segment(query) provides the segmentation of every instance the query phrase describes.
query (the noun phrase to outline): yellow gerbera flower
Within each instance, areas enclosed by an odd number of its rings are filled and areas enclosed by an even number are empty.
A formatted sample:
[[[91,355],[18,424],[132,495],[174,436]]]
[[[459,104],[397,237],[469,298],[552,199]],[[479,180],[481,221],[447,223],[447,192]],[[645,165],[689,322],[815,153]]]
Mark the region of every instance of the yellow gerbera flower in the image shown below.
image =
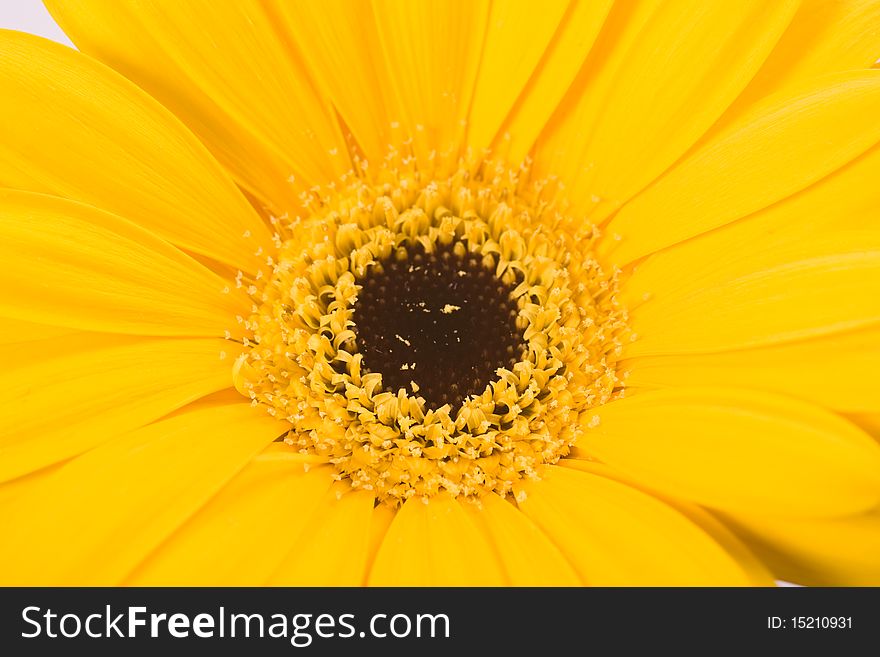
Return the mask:
[[[877,221],[880,156],[880,2],[693,1],[490,2],[46,0],[52,13],[83,53],[12,31],[0,35],[0,334],[4,357],[0,419],[0,569],[6,584],[771,584],[776,577],[809,584],[880,584],[880,232]]]

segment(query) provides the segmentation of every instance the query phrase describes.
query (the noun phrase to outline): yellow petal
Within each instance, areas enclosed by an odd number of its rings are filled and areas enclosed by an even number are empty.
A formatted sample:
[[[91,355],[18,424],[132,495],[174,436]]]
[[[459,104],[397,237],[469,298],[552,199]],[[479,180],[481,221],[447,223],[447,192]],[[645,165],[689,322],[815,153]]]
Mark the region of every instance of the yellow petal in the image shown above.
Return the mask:
[[[803,0],[789,27],[768,59],[732,109],[738,110],[746,107],[760,97],[785,87],[793,87],[812,77],[837,71],[872,67],[880,55],[877,34],[880,29],[880,5],[874,0]]]
[[[507,584],[514,586],[578,586],[582,582],[559,550],[537,526],[511,503],[494,494],[489,494],[481,498],[479,507],[475,504],[462,504],[463,508],[468,512],[475,524],[487,534],[505,574]]]
[[[126,585],[143,586],[193,585],[212,586],[255,586],[264,584],[311,522],[312,516],[332,482],[330,466],[309,464],[313,459],[295,454],[290,447],[281,443],[269,448],[270,455],[277,450],[289,452],[290,458],[257,458],[236,476],[192,518],[174,533],[125,581]]]
[[[428,499],[410,498],[396,514],[375,559],[368,581],[370,585],[389,586],[496,586],[504,584],[504,576],[492,547],[456,499],[448,495],[438,495]]]
[[[686,241],[680,242],[651,255],[635,266],[633,276],[628,279],[622,292],[628,306],[639,305],[646,294],[663,293],[670,282],[678,287],[686,277],[692,284],[709,276],[730,276],[731,271],[743,273],[775,261],[780,261],[798,250],[802,253],[822,251],[824,238],[831,233],[856,230],[876,230],[876,208],[880,202],[880,187],[864,183],[874,178],[880,170],[880,146],[874,146],[864,154],[805,189],[749,216]]]
[[[54,194],[80,200],[131,219],[177,245],[246,270],[255,270],[263,261],[253,256],[256,248],[270,239],[264,224],[207,150],[167,109],[119,75],[70,48],[18,32],[0,31],[0,86],[3,90],[3,101],[0,105],[0,186]]]
[[[462,145],[485,33],[489,3],[485,0],[427,0],[423,2],[400,2],[396,0],[376,0],[373,5],[380,43],[392,88],[387,95],[391,120],[402,124],[404,134],[413,136],[413,149],[421,162],[431,161],[431,151],[456,153]]]
[[[626,284],[625,302],[632,311],[632,327],[638,338],[625,347],[625,357],[696,353],[767,346],[874,326],[880,321],[880,231],[831,231],[782,244],[754,242],[752,248],[710,236],[698,246],[696,239],[693,248],[677,253],[677,258],[648,259]],[[639,307],[634,306],[638,297],[647,298]]]
[[[880,439],[880,412],[876,412],[872,413],[861,413],[849,416],[849,419],[857,424],[861,427],[868,433],[877,439]]]
[[[19,344],[0,373],[0,386],[5,391],[0,406],[0,481],[11,479],[76,455],[126,432],[142,426],[198,398],[231,385],[231,364],[237,355],[235,344],[217,339],[137,339],[95,334],[79,334]],[[219,353],[228,352],[228,358],[221,361]]]
[[[564,172],[568,178],[575,179],[580,175],[585,175],[587,165],[583,153],[592,136],[599,114],[603,110],[605,98],[617,80],[617,74],[631,50],[636,47],[638,38],[645,27],[654,17],[661,4],[656,0],[636,0],[614,3],[585,61],[545,126],[535,147],[535,167],[539,175],[553,175],[557,172]],[[576,183],[567,190],[569,197],[576,200],[578,209],[592,208],[594,203],[587,198],[591,195]],[[524,147],[515,148],[517,134],[510,135],[514,142],[512,153],[525,155],[533,144],[529,143]],[[531,103],[540,103],[540,98]]]
[[[7,345],[62,336],[76,332],[75,330],[65,327],[48,325],[16,320],[7,317],[0,319],[0,345]]]
[[[498,0],[491,4],[484,45],[471,108],[468,129],[468,144],[479,152],[490,145],[505,117],[522,92],[533,93],[533,89],[525,90],[525,85],[533,76],[542,77],[539,65],[556,39],[567,33],[572,13],[578,22],[586,14],[593,22],[577,26],[588,29],[581,33],[580,44],[587,50],[609,7],[607,2],[571,4],[566,0],[554,0],[543,3],[539,12],[532,5],[514,0]],[[554,103],[541,95],[541,100],[549,110]],[[567,64],[573,68],[578,64],[575,59]],[[563,73],[546,71],[550,75]]]
[[[599,586],[630,586],[745,585],[750,583],[747,574],[723,548],[697,526],[669,506],[633,488],[593,474],[550,465],[538,481],[525,483],[521,492],[519,506],[547,535],[559,548],[587,584]]]
[[[6,584],[63,586],[72,585],[115,585],[186,519],[206,503],[230,478],[267,444],[285,431],[285,427],[243,401],[234,405],[200,408],[147,426],[114,439],[71,461],[48,477],[33,484],[4,508],[4,540],[0,545],[1,580]]]
[[[621,209],[607,225],[602,251],[620,265],[753,213],[803,189],[858,157],[880,141],[880,124],[874,119],[880,112],[880,71],[867,70],[841,73],[823,78],[796,92],[785,91],[767,97],[700,147]]]
[[[856,426],[820,407],[773,394],[745,390],[704,388],[671,389],[640,393],[595,409],[600,424],[582,436],[576,445],[582,453],[596,457],[637,481],[660,492],[717,509],[807,517],[842,515],[864,511],[880,502],[880,446]]]
[[[365,586],[376,557],[389,528],[396,514],[396,509],[392,509],[388,504],[380,503],[374,507],[370,526],[368,552],[368,557],[366,567],[366,571],[362,582]]]
[[[297,197],[287,179],[293,174],[308,185],[329,182],[350,168],[345,144],[329,104],[318,94],[298,54],[284,44],[259,0],[165,2],[78,0],[71,2],[46,2],[54,17],[80,49],[117,69],[159,99],[196,132],[243,186],[277,211],[295,203]]]
[[[589,2],[577,1],[569,3],[566,12],[557,26],[532,74],[518,90],[519,95],[501,127],[487,126],[496,129],[495,150],[507,153],[508,161],[522,162],[547,124],[550,117],[574,82],[579,72],[590,67],[584,64],[588,56],[600,42],[607,28],[603,28],[607,17],[632,12],[635,2],[615,3],[608,0],[595,0]],[[528,14],[533,14],[533,6],[525,3],[509,2],[507,6],[512,10],[526,9]],[[490,25],[499,41],[509,41],[506,28]],[[520,36],[520,45],[531,45],[534,35]],[[481,147],[481,142],[472,135],[471,143]],[[479,121],[474,108],[472,122]],[[507,71],[502,69],[501,77],[507,76]],[[473,135],[478,135],[476,128],[472,126]],[[492,11],[497,11],[495,2]],[[481,72],[481,79],[487,77]]]
[[[639,263],[623,285],[622,300],[632,312],[641,333],[639,340],[625,347],[628,356],[678,354],[715,349],[739,348],[781,340],[787,336],[766,331],[769,322],[780,320],[777,312],[789,313],[789,330],[800,323],[800,330],[788,331],[789,337],[803,332],[803,324],[818,318],[812,311],[823,313],[846,312],[847,298],[857,297],[849,307],[864,319],[871,318],[872,294],[860,294],[864,285],[871,285],[870,276],[842,295],[835,289],[822,301],[817,296],[807,302],[786,290],[773,300],[766,289],[745,303],[752,306],[734,310],[729,305],[722,315],[733,310],[739,316],[720,319],[713,308],[719,296],[738,298],[758,290],[753,286],[755,273],[778,271],[793,262],[815,260],[814,274],[822,276],[828,268],[821,264],[822,257],[835,252],[864,252],[878,243],[874,233],[854,231],[876,225],[874,209],[880,200],[877,186],[864,184],[880,169],[880,148],[876,148],[809,188],[750,217],[660,251]],[[683,315],[673,323],[667,320],[686,306],[694,311],[694,325]],[[835,365],[830,358],[816,365],[816,373]],[[814,327],[813,335],[835,330],[835,326]],[[834,340],[815,343],[818,350],[824,343],[833,349],[838,336],[828,336]],[[768,303],[773,308],[773,317],[764,317]],[[792,300],[796,301],[783,311],[783,305]],[[802,288],[799,293],[813,294]]]
[[[800,584],[815,586],[880,586],[880,512],[876,509],[866,514],[840,518],[818,519],[795,519],[755,515],[728,515],[724,520],[734,526],[763,560],[771,567],[778,578]]]
[[[369,0],[330,0],[319,3],[270,0],[267,4],[275,14],[280,29],[286,30],[289,39],[294,42],[322,94],[331,100],[368,160],[380,163],[394,141],[386,96],[390,91],[390,81],[380,52],[377,52],[378,32]]]
[[[790,21],[798,3],[791,1],[690,2],[676,0],[644,6],[651,18],[635,17],[636,23],[646,22],[632,39],[623,39],[610,51],[593,76],[572,89],[578,99],[566,104],[537,153],[536,162],[540,173],[556,172],[566,183],[579,208],[600,202],[612,210],[651,182],[692,146],[739,94],[764,61]]]
[[[733,558],[748,575],[751,584],[755,586],[775,586],[774,577],[767,568],[741,540],[726,525],[705,509],[682,500],[660,495],[655,491],[648,489],[607,465],[596,461],[567,458],[558,462],[560,466],[591,473],[617,481],[640,490],[659,499],[686,517],[710,536]]]
[[[248,311],[247,297],[226,281],[157,236],[124,219],[89,206],[61,198],[23,192],[0,190],[0,259],[4,264],[0,273],[0,314],[19,320],[85,330],[169,336],[222,336],[226,330],[236,329],[236,315]]]
[[[32,472],[12,480],[0,482],[0,508],[4,508],[12,500],[16,499],[48,479],[59,469],[64,465],[64,461],[33,472]]]
[[[652,296],[687,293],[763,268],[792,260],[793,256],[801,257],[830,251],[827,242],[828,236],[837,233],[833,239],[852,245],[865,237],[856,230],[876,230],[875,209],[880,201],[880,187],[864,183],[880,172],[880,146],[875,146],[866,153],[804,190],[748,217],[654,253],[636,265],[622,288],[622,299],[630,309],[638,306]]]
[[[639,357],[624,361],[622,366],[628,370],[627,388],[632,390],[692,386],[697,381],[701,385],[752,388],[788,394],[837,411],[856,412],[880,411],[880,399],[876,387],[877,373],[880,369],[880,327],[867,329],[759,348],[700,354],[679,354]]]
[[[327,492],[288,554],[268,581],[269,585],[296,586],[357,586],[363,583],[366,572],[370,532],[375,496],[365,491],[343,491],[343,484]]]

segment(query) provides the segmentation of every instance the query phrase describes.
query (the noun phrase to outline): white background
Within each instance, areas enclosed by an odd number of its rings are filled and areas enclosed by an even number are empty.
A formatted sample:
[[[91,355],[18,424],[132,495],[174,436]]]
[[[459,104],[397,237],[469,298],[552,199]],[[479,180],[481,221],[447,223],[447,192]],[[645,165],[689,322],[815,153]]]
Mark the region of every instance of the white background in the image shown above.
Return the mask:
[[[40,0],[0,0],[0,29],[13,29],[43,36],[68,45],[72,45],[48,13]]]

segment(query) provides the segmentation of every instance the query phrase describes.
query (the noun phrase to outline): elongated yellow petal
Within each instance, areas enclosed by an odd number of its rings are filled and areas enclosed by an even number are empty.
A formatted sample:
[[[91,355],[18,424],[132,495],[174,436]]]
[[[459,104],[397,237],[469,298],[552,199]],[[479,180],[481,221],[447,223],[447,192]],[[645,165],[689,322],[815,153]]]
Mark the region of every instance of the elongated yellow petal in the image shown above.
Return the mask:
[[[664,355],[631,358],[621,365],[628,369],[627,389],[648,389],[691,386],[698,382],[702,385],[753,388],[788,394],[838,411],[857,412],[880,411],[880,397],[876,389],[876,374],[880,369],[880,327],[836,334],[823,337],[753,349],[742,349],[717,353]]]
[[[880,169],[880,146],[875,146],[866,153],[804,190],[750,216],[653,254],[636,265],[633,272],[624,282],[621,299],[631,309],[652,298],[686,294],[758,270],[800,257],[833,252],[827,241],[829,234],[838,243],[848,244],[849,250],[858,245],[871,246],[872,237],[854,230],[876,230],[875,209],[880,201],[880,187],[866,184]]]
[[[479,151],[490,145],[507,113],[532,75],[556,34],[569,9],[569,0],[553,0],[542,4],[541,11],[535,12],[533,6],[513,0],[497,0],[491,4],[482,56],[469,117],[468,144]],[[589,35],[585,35],[585,41],[589,42]]]
[[[231,385],[231,364],[237,355],[235,344],[218,339],[137,339],[95,334],[77,334],[19,344],[0,373],[0,385],[4,391],[0,407],[0,481],[11,479],[76,455],[126,432],[142,426],[198,398]],[[219,358],[224,350],[228,355],[226,360]]]
[[[236,315],[248,312],[247,297],[236,289],[232,281],[226,281],[163,240],[128,221],[86,205],[64,199],[32,193],[0,190],[0,259],[4,264],[0,273],[0,314],[19,320],[85,330],[171,336],[223,336],[225,331],[236,329]]]
[[[462,507],[460,502],[447,495],[438,495],[427,500],[410,498],[396,514],[375,559],[368,579],[369,585],[388,586],[495,586],[504,584],[504,576],[492,547]]]
[[[370,525],[368,553],[366,569],[362,583],[366,586],[368,578],[376,557],[396,514],[396,509],[392,509],[388,504],[380,504],[374,507]]]
[[[163,102],[192,128],[243,186],[277,211],[296,202],[295,188],[287,182],[290,176],[301,177],[306,185],[329,182],[350,168],[346,148],[330,105],[318,94],[298,54],[284,44],[259,0],[215,3],[204,0],[181,2],[76,0],[75,2],[47,2],[54,17],[79,48],[119,70]]]
[[[871,67],[880,57],[880,46],[876,36],[880,28],[880,4],[873,0],[803,0],[789,27],[764,65],[737,102],[735,109],[745,108],[756,99],[785,87],[794,87],[813,77],[832,72]]]
[[[880,502],[880,446],[857,427],[838,416],[811,404],[768,393],[706,387],[673,389],[641,393],[596,409],[598,425],[579,440],[577,446],[583,454],[595,456],[636,480],[665,494],[722,510],[748,512],[760,508],[763,512],[796,517],[838,516],[865,511]]]
[[[281,29],[285,30],[288,38],[295,44],[322,94],[331,100],[368,160],[379,163],[398,137],[391,128],[387,95],[392,87],[381,56],[377,49],[379,38],[370,0],[331,0],[319,3],[270,0],[267,4],[274,13]]]
[[[875,412],[871,413],[860,413],[849,416],[849,419],[857,424],[876,439],[880,440],[880,412]]]
[[[330,466],[312,464],[313,459],[296,454],[288,445],[269,447],[270,459],[257,457],[196,514],[165,541],[124,583],[131,585],[222,585],[227,586],[264,585],[312,519],[312,515],[332,483]],[[279,450],[289,453],[283,458],[273,458],[272,453]]]
[[[366,573],[370,531],[375,496],[366,491],[344,492],[342,484],[328,491],[290,551],[268,581],[269,585],[300,586],[356,586],[362,583]]]
[[[541,173],[555,172],[566,182],[577,206],[585,208],[600,202],[611,211],[656,178],[693,145],[732,102],[763,63],[789,23],[798,3],[791,1],[767,3],[761,0],[733,2],[674,1],[645,5],[645,12],[651,12],[640,31],[607,57],[594,77],[572,89],[580,98],[555,121],[546,142],[537,149],[536,162]]]
[[[0,344],[5,346],[18,343],[56,337],[77,332],[67,327],[41,324],[17,320],[6,317],[0,319]]]
[[[687,585],[748,585],[750,581],[747,574],[723,548],[697,526],[669,506],[633,488],[593,474],[550,465],[540,480],[523,485],[519,506],[556,544],[586,583],[592,585],[682,586]]]
[[[697,253],[696,245],[678,258],[648,260],[625,286],[628,305],[632,309],[640,296],[648,299],[632,311],[632,327],[638,338],[625,347],[625,356],[699,353],[766,346],[876,326],[880,320],[880,231],[846,231],[829,233],[781,244],[773,242],[766,246],[757,241],[750,250],[746,245],[728,251],[716,249],[720,245],[733,246],[731,242],[707,238],[698,257],[692,261],[686,256]],[[708,262],[711,254],[716,254],[715,261]]]
[[[468,512],[475,524],[483,529],[495,549],[495,554],[504,571],[507,583],[513,586],[578,586],[582,581],[559,550],[537,526],[511,503],[494,494],[490,494],[481,498],[479,507],[474,504],[464,504],[463,508]]]
[[[489,3],[485,0],[427,0],[423,2],[399,2],[395,0],[375,0],[373,7],[386,69],[389,73],[392,89],[389,95],[391,120],[403,125],[404,133],[413,136],[413,148],[420,161],[429,162],[432,151],[456,153],[462,145],[485,35]]]
[[[724,519],[736,528],[760,557],[769,565],[778,578],[800,584],[815,586],[880,586],[880,511],[876,510],[865,514],[847,517],[823,519],[796,519],[750,514],[729,515]]]
[[[580,71],[589,68],[589,64],[584,65],[588,55],[601,40],[606,31],[603,27],[610,12],[612,16],[623,13],[629,16],[635,2],[615,3],[605,0],[591,2],[575,1],[569,3],[566,12],[549,42],[534,71],[522,87],[514,105],[495,136],[495,150],[506,154],[510,162],[519,162],[525,159],[538,137],[544,129],[550,117],[574,82]],[[528,7],[524,4],[511,2],[510,7]],[[506,30],[498,30],[498,37],[502,38]],[[526,37],[527,44],[534,38],[530,35]]]
[[[646,298],[678,291],[697,282],[697,288],[710,276],[709,285],[789,259],[793,256],[829,252],[828,237],[835,233],[845,232],[849,237],[838,236],[833,239],[848,241],[851,245],[861,238],[867,247],[873,241],[850,231],[859,230],[877,230],[875,210],[880,201],[880,187],[864,183],[874,178],[880,170],[880,146],[875,146],[867,152],[811,186],[748,217],[654,253],[639,263],[623,285],[621,299],[631,308],[641,305]]]
[[[759,103],[690,155],[630,202],[608,224],[601,250],[617,263],[627,263],[661,249],[753,213],[801,190],[858,157],[880,141],[880,124],[874,119],[880,111],[880,71],[868,70],[842,73],[820,79],[801,91],[775,93]],[[820,143],[814,138],[817,134],[824,135]]]
[[[631,308],[640,304],[648,297],[699,288],[707,277],[711,277],[711,285],[732,277],[800,256],[832,252],[825,240],[829,234],[844,233],[833,238],[838,241],[845,240],[852,244],[863,238],[866,247],[873,241],[851,231],[860,230],[876,230],[875,209],[880,201],[880,188],[864,183],[880,172],[880,146],[875,146],[864,154],[806,189],[750,216],[689,240],[675,244],[651,255],[635,266],[632,276],[628,277],[622,289],[622,300]]]
[[[4,505],[26,493],[50,478],[50,476],[63,466],[64,462],[61,462],[27,474],[12,480],[0,482],[0,508],[5,508]]]
[[[187,518],[209,500],[213,494],[266,445],[286,430],[284,426],[243,401],[234,405],[200,408],[150,425],[114,439],[70,462],[4,507],[4,540],[0,545],[1,580],[6,584],[37,585],[115,585]]]
[[[588,165],[583,153],[590,140],[600,112],[604,107],[604,101],[617,78],[617,74],[647,23],[653,18],[660,5],[659,0],[634,0],[630,2],[617,2],[612,6],[588,56],[550,118],[542,128],[541,138],[535,145],[535,167],[540,175],[552,175],[559,171],[567,172],[569,178],[576,179]],[[594,207],[588,192],[576,184],[567,189],[569,196],[577,200],[578,209],[585,210]],[[514,141],[513,152],[525,155],[533,144],[517,148]],[[510,138],[516,140],[515,132]]]
[[[173,243],[246,270],[256,270],[263,262],[253,254],[260,245],[268,242],[269,236],[264,224],[205,148],[167,109],[118,74],[69,48],[23,33],[0,31],[0,86],[3,90],[3,102],[0,106],[0,185],[54,194],[80,200],[129,218]]]
[[[701,507],[681,500],[660,495],[656,491],[645,488],[641,483],[626,476],[606,464],[595,461],[567,457],[559,462],[560,466],[591,473],[614,480],[643,491],[667,504],[686,517],[714,539],[741,567],[748,575],[752,586],[775,586],[775,579],[766,567],[736,534],[711,513]]]

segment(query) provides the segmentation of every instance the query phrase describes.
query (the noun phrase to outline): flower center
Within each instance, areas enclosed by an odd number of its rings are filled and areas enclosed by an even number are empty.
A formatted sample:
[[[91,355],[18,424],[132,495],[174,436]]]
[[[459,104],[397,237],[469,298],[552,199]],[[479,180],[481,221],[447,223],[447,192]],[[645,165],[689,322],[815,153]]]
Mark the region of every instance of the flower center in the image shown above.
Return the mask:
[[[415,169],[412,160],[397,159],[368,176],[365,169],[305,199],[306,217],[275,218],[277,251],[267,258],[272,272],[237,281],[253,298],[253,312],[241,322],[250,334],[232,372],[236,388],[273,416],[290,424],[285,440],[294,450],[323,457],[336,467],[336,477],[354,488],[374,491],[378,500],[394,506],[413,495],[426,497],[442,492],[477,499],[488,492],[515,496],[522,478],[539,478],[542,466],[565,456],[578,437],[597,423],[591,409],[623,394],[618,362],[622,341],[630,339],[625,312],[616,301],[618,272],[606,272],[592,255],[596,229],[570,216],[553,181],[532,181],[527,170],[513,170],[487,162],[443,176]]]
[[[358,282],[362,287],[354,306],[353,319],[356,339],[353,350],[363,355],[363,369],[381,373],[385,391],[395,393],[403,387],[424,398],[428,407],[439,408],[448,403],[455,412],[466,397],[481,394],[500,367],[511,370],[527,349],[521,331],[517,326],[518,309],[513,287],[495,277],[495,258],[466,253],[460,242],[461,248],[441,247],[429,253],[420,243],[410,250],[400,248],[391,257],[368,270]]]

